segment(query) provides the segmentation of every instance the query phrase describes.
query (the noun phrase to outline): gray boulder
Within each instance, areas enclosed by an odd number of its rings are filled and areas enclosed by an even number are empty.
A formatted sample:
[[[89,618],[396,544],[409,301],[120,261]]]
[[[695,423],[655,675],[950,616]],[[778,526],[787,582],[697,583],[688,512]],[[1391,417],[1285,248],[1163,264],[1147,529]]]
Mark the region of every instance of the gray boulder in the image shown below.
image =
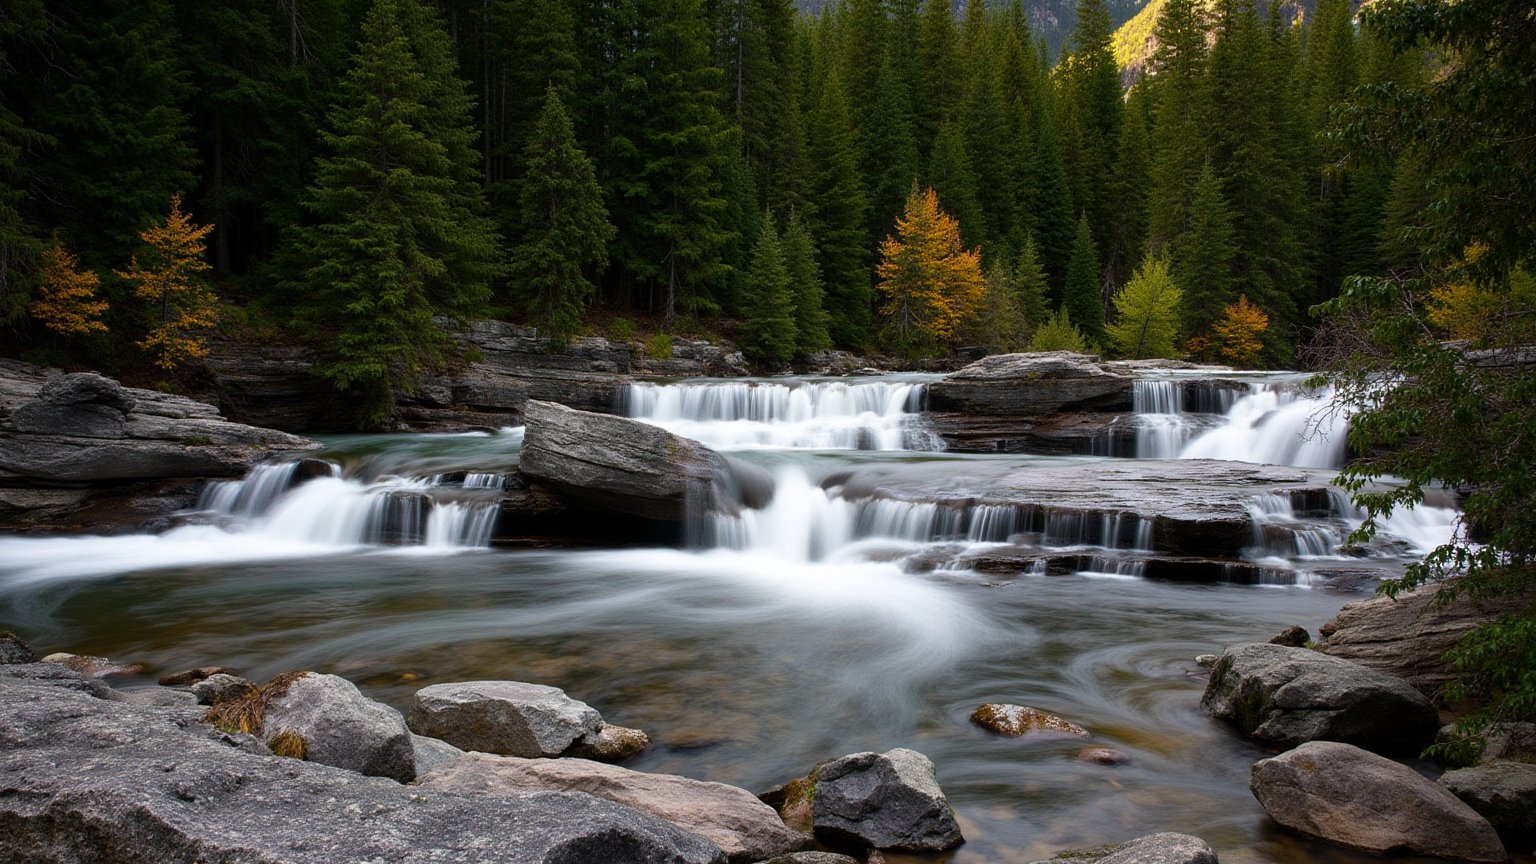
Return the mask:
[[[37,661],[37,657],[24,640],[12,633],[11,632],[0,633],[0,665],[9,664],[29,664]]]
[[[120,438],[124,436],[127,416],[136,402],[118,382],[95,373],[74,373],[54,378],[40,388],[36,399],[19,407],[13,412],[12,421],[18,430],[24,432],[94,438]]]
[[[448,765],[465,755],[464,751],[438,739],[412,734],[415,774],[419,778]]]
[[[548,402],[529,401],[524,408],[527,427],[519,467],[523,475],[578,503],[599,509],[665,522],[681,522],[685,517],[689,501],[708,501],[717,478],[730,472],[725,459],[700,443],[635,420],[574,410]]]
[[[523,757],[558,757],[580,739],[597,733],[603,721],[597,711],[554,687],[511,681],[476,681],[432,685],[415,692],[408,715],[409,728],[417,734],[437,738],[464,750]]]
[[[760,863],[763,864],[859,864],[859,860],[848,856],[834,853],[819,851],[802,851],[774,857]]]
[[[1102,411],[1131,410],[1133,375],[1110,370],[1094,356],[1067,352],[1044,352],[987,356],[930,385],[928,391],[929,404],[935,411],[955,411],[987,416],[1040,417],[1065,411],[1097,410]]]
[[[198,712],[106,701],[38,682],[0,679],[0,861],[105,861],[174,864],[213,860],[229,864],[333,864],[340,861],[389,861],[395,864],[548,864],[723,864],[725,855],[705,839],[637,810],[578,794],[466,796],[405,786],[322,765],[253,754],[242,749],[241,737],[225,735],[196,721]]]
[[[1315,740],[1340,741],[1384,753],[1415,752],[1433,739],[1438,727],[1438,714],[1426,697],[1399,678],[1311,650],[1263,643],[1227,647],[1212,669],[1201,705],[1214,716],[1234,722],[1244,733],[1267,743],[1288,747]]]
[[[1218,858],[1215,852],[1206,842],[1195,836],[1169,832],[1164,832],[1140,837],[1122,844],[1088,850],[1079,850],[1063,853],[1047,862],[1036,862],[1036,864],[1050,864],[1055,861],[1073,864],[1218,864]]]
[[[244,678],[224,673],[216,673],[192,684],[190,690],[199,704],[212,705],[228,700],[241,698],[254,693],[256,688],[253,683]]]
[[[1525,837],[1536,835],[1536,765],[1505,761],[1450,771],[1441,776],[1439,783],[1485,818],[1500,832]]]
[[[554,792],[580,792],[636,808],[708,839],[724,850],[732,862],[752,862],[808,847],[807,838],[787,828],[772,809],[745,790],[723,784],[695,780],[679,776],[643,773],[583,759],[528,759],[471,753],[420,780],[420,787],[457,793],[498,794],[541,791]]]
[[[1310,742],[1274,758],[1259,761],[1253,766],[1250,786],[1259,803],[1276,822],[1297,832],[1347,847],[1380,854],[1395,853],[1418,854],[1472,862],[1505,862],[1509,858],[1490,823],[1444,788],[1403,765],[1348,744],[1332,742]]]
[[[0,664],[0,680],[11,679],[52,684],[59,687],[84,693],[102,699],[110,699],[114,692],[107,684],[98,679],[88,677],[75,670],[56,663],[38,662],[18,664]]]
[[[188,690],[152,687],[117,692],[117,697],[124,701],[147,705],[165,707],[192,707],[198,704],[197,698]]]
[[[852,843],[875,848],[909,851],[942,851],[958,845],[964,840],[953,812],[936,780],[934,765],[924,754],[902,747],[880,754],[869,752],[853,754],[820,765],[815,775],[812,808],[815,836],[833,843]]]
[[[351,682],[337,676],[308,672],[289,677],[282,676],[262,691],[265,709],[261,724],[261,740],[280,754],[302,743],[302,759],[406,783],[415,778],[415,754],[411,735],[401,714],[393,708],[367,698]],[[286,747],[278,740],[285,735],[286,739]]]

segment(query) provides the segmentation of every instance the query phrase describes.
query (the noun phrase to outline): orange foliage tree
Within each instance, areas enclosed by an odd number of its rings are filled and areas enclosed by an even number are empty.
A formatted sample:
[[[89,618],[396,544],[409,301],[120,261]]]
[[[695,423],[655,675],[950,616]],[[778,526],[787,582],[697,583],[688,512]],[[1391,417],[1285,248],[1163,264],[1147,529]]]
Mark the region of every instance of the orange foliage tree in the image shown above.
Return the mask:
[[[159,322],[138,346],[155,355],[156,365],[169,371],[189,359],[207,356],[208,348],[205,338],[195,332],[214,326],[218,317],[217,301],[207,282],[206,237],[213,229],[212,225],[198,226],[181,208],[181,196],[172,195],[170,211],[164,224],[141,231],[140,237],[148,245],[147,266],[141,265],[138,256],[134,256],[127,271],[118,271],[118,275],[135,285],[135,295],[159,305]]]
[[[1263,310],[1249,302],[1245,295],[1240,295],[1238,302],[1224,306],[1224,317],[1214,324],[1214,342],[1217,350],[1223,359],[1236,366],[1255,366],[1263,347],[1262,336],[1269,326],[1269,317]]]
[[[77,257],[55,237],[53,244],[42,251],[42,266],[38,297],[30,306],[31,315],[49,329],[59,334],[69,336],[105,331],[108,327],[99,319],[108,307],[108,303],[97,296],[100,278],[94,271],[80,269]]]
[[[882,259],[878,265],[879,289],[885,300],[882,307],[883,333],[889,348],[911,356],[930,352],[951,340],[979,314],[987,286],[981,270],[979,250],[963,249],[958,221],[940,210],[936,193],[930,188],[922,192],[914,190],[907,200],[904,214],[896,221],[896,236],[888,236],[880,245]]]

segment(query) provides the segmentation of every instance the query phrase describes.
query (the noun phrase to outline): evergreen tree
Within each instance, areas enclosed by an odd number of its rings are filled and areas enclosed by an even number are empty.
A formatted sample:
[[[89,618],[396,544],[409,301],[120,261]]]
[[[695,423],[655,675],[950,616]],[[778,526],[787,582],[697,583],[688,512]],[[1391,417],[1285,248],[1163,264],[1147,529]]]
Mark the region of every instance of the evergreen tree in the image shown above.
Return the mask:
[[[1231,302],[1234,294],[1233,263],[1237,253],[1230,215],[1218,178],[1208,164],[1202,172],[1196,186],[1187,230],[1173,247],[1173,275],[1183,293],[1183,332],[1196,336],[1208,334],[1221,315],[1222,308]]]
[[[1048,316],[1032,335],[1028,350],[1032,352],[1066,351],[1084,354],[1090,350],[1088,341],[1078,327],[1072,323],[1069,312],[1064,308],[1059,308]]]
[[[869,335],[870,312],[873,296],[866,229],[868,204],[857,166],[857,155],[848,110],[848,99],[839,73],[834,68],[826,78],[810,118],[811,188],[812,209],[810,225],[819,247],[821,269],[826,281],[826,308],[829,314],[829,329],[834,343],[846,348],[863,349]]]
[[[1107,192],[1112,218],[1108,226],[1104,284],[1111,289],[1124,284],[1137,262],[1142,260],[1146,241],[1148,194],[1148,163],[1146,105],[1145,91],[1139,85],[1133,92],[1121,129],[1121,136],[1117,149],[1118,157]]]
[[[1013,278],[1013,284],[1018,296],[1018,305],[1025,322],[1027,336],[1044,323],[1049,309],[1049,286],[1046,272],[1041,262],[1034,240],[1030,236],[1026,241],[1017,263]]]
[[[1019,296],[1010,273],[1002,262],[993,262],[986,273],[986,291],[981,303],[982,310],[976,325],[976,340],[991,354],[1006,353],[1023,350],[1029,340],[1029,324],[1020,307]]]
[[[831,345],[826,312],[824,308],[824,289],[814,243],[808,230],[796,211],[791,211],[781,243],[786,269],[791,288],[795,313],[796,353],[803,355],[826,349]]]
[[[1066,59],[1063,81],[1066,97],[1067,137],[1072,143],[1066,154],[1074,204],[1088,220],[1099,248],[1108,249],[1110,227],[1114,220],[1111,182],[1117,159],[1116,148],[1121,135],[1124,101],[1112,47],[1113,30],[1104,0],[1078,0],[1076,26],[1073,34],[1071,55]],[[1090,322],[1078,321],[1086,325],[1090,336],[1096,335]]]
[[[787,365],[795,352],[797,341],[795,297],[781,244],[771,214],[766,214],[753,253],[752,262],[744,283],[746,317],[738,338],[744,356],[755,366],[770,371],[778,371]]]
[[[541,330],[557,346],[564,346],[577,331],[582,311],[596,290],[584,273],[584,268],[601,268],[607,261],[607,244],[615,234],[604,207],[591,162],[576,144],[573,126],[553,86],[547,92],[545,107],[526,145],[522,163],[527,174],[521,185],[520,229],[511,259],[511,272],[516,286],[529,297],[531,311]]]
[[[1131,359],[1156,358],[1172,358],[1177,356],[1180,318],[1181,292],[1170,273],[1168,260],[1163,257],[1150,257],[1142,263],[1125,287],[1113,298],[1118,320],[1108,328],[1109,343],[1120,356]]]
[[[6,325],[20,317],[27,305],[26,272],[41,248],[35,233],[22,213],[28,180],[24,158],[27,148],[46,143],[46,139],[28,126],[4,100],[0,100],[0,325]],[[45,30],[45,18],[41,0],[28,3],[19,2],[10,4],[7,15],[0,16],[0,90],[10,91],[14,71],[5,52],[9,42],[37,40]]]
[[[917,48],[918,66],[922,71],[919,81],[917,129],[919,152],[930,152],[943,124],[957,115],[964,92],[962,64],[950,0],[927,0],[923,8],[920,33]]]
[[[927,177],[928,183],[938,194],[941,205],[958,218],[963,241],[967,247],[979,246],[986,235],[986,227],[976,189],[976,183],[965,145],[963,132],[957,124],[948,121],[941,127],[934,145]]]
[[[805,203],[805,138],[796,83],[798,59],[794,52],[794,8],[792,0],[738,0],[721,5],[738,11],[732,16],[731,50],[724,67],[731,114],[742,129],[742,145],[756,185],[766,204],[778,213]]]
[[[1087,219],[1083,216],[1079,221],[1072,248],[1063,295],[1063,309],[1082,329],[1087,338],[1094,342],[1101,342],[1104,337],[1104,317],[1099,282],[1100,272],[1098,255]]]
[[[413,387],[421,370],[441,358],[448,342],[433,318],[440,315],[465,315],[477,310],[488,296],[486,277],[498,268],[497,240],[489,219],[469,208],[479,187],[460,188],[473,169],[455,163],[451,154],[463,150],[443,144],[442,112],[427,106],[440,84],[429,84],[405,27],[421,18],[411,10],[420,0],[376,0],[363,22],[363,35],[324,139],[328,154],[317,163],[315,183],[304,202],[310,220],[290,232],[287,267],[297,319],[313,328],[327,355],[317,371],[339,388],[355,392],[363,423],[378,424],[390,414],[395,392]],[[452,139],[462,143],[471,118],[467,114],[453,119]]]
[[[907,196],[920,174],[910,97],[906,81],[900,75],[893,57],[888,53],[882,60],[872,107],[864,124],[855,129],[861,144],[863,177],[867,178],[871,205],[869,236],[878,236],[901,211]]]
[[[1158,17],[1155,33],[1157,47],[1149,59],[1149,71],[1153,73],[1142,86],[1149,88],[1148,98],[1153,104],[1156,120],[1152,135],[1148,199],[1148,247],[1154,251],[1167,249],[1187,228],[1192,190],[1208,158],[1206,124],[1210,113],[1209,98],[1207,34],[1209,27],[1203,0],[1167,0]]]

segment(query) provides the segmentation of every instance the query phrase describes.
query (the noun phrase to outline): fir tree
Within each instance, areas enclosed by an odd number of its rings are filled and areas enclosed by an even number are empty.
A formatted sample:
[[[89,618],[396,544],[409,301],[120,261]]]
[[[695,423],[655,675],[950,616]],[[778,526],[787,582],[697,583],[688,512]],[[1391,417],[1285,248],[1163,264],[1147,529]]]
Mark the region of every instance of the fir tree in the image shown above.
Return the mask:
[[[46,138],[30,128],[4,101],[0,101],[0,325],[9,324],[22,314],[27,304],[26,271],[41,247],[34,232],[21,211],[27,196],[28,171],[23,161],[27,148],[46,143]],[[30,3],[14,3],[0,19],[0,84],[8,91],[15,73],[4,50],[12,40],[30,42],[40,37],[45,30],[45,16],[41,0]]]
[[[777,371],[786,366],[795,352],[797,340],[795,298],[781,243],[771,214],[766,214],[753,252],[752,261],[744,283],[746,318],[738,338],[743,354],[753,365],[768,371]]]
[[[1124,109],[1124,103],[1111,43],[1113,30],[1104,0],[1079,0],[1071,54],[1066,60],[1063,81],[1066,97],[1067,137],[1073,144],[1066,153],[1074,204],[1086,217],[1099,247],[1108,249],[1110,227],[1115,217],[1110,191]],[[1093,324],[1080,320],[1091,336],[1095,335]]]
[[[907,83],[900,75],[893,58],[889,52],[882,60],[876,89],[873,94],[874,103],[864,124],[857,128],[862,154],[861,164],[864,177],[869,179],[871,236],[877,236],[900,213],[909,191],[920,175],[910,96]]]
[[[1148,176],[1147,124],[1145,113],[1147,98],[1142,87],[1137,87],[1132,93],[1122,126],[1120,140],[1117,149],[1118,157],[1107,192],[1112,218],[1108,226],[1104,284],[1112,290],[1125,283],[1137,261],[1142,261],[1147,232]]]
[[[796,353],[803,355],[826,349],[831,344],[826,313],[824,309],[824,290],[814,242],[797,212],[791,210],[781,244],[787,274],[792,292],[795,315]]]
[[[1180,318],[1181,291],[1170,274],[1168,259],[1159,256],[1146,259],[1121,291],[1113,299],[1118,318],[1107,330],[1110,344],[1120,356],[1131,359],[1156,358],[1172,358],[1177,356]]]
[[[1086,217],[1079,219],[1077,231],[1073,243],[1063,295],[1063,309],[1082,329],[1087,338],[1095,342],[1102,342],[1104,335],[1104,319],[1099,280],[1100,274],[1098,255]]]
[[[1209,28],[1203,0],[1168,0],[1160,11],[1155,31],[1157,47],[1148,61],[1152,75],[1144,84],[1155,109],[1156,123],[1151,137],[1152,153],[1149,170],[1148,245],[1152,251],[1166,250],[1187,228],[1192,190],[1208,158],[1206,125],[1210,109],[1209,102],[1207,33]]]
[[[363,423],[378,424],[391,412],[395,392],[413,387],[421,370],[443,357],[447,340],[434,318],[440,315],[465,315],[477,310],[489,295],[485,277],[498,269],[497,237],[488,219],[470,209],[478,190],[460,188],[472,171],[452,159],[464,150],[441,142],[443,112],[426,104],[444,84],[429,84],[404,26],[422,17],[408,12],[419,0],[377,0],[363,22],[363,35],[324,139],[328,154],[317,163],[316,180],[304,204],[311,218],[292,232],[287,259],[295,311],[328,349],[319,373],[340,388],[355,391]],[[467,114],[453,119],[452,141],[462,144],[470,119]]]
[[[1237,252],[1229,211],[1214,171],[1208,164],[1202,172],[1195,189],[1188,229],[1173,247],[1173,275],[1183,293],[1183,331],[1193,336],[1207,335],[1219,318],[1223,307],[1230,302],[1234,293],[1233,264]]]
[[[1025,322],[1026,335],[1032,334],[1034,330],[1043,324],[1050,308],[1048,279],[1032,236],[1026,241],[1017,263],[1013,278],[1013,284],[1018,296],[1018,305]]]
[[[541,330],[557,346],[564,346],[579,328],[581,313],[595,291],[583,268],[601,268],[607,261],[607,244],[614,235],[590,161],[576,144],[573,127],[555,88],[549,88],[544,109],[526,145],[522,163],[527,174],[521,185],[520,229],[510,263],[515,285],[529,297],[531,311]]]
[[[950,0],[927,0],[923,8],[920,33],[917,49],[918,65],[922,72],[919,81],[917,128],[919,152],[930,152],[943,124],[958,114],[963,92],[963,70]]]
[[[962,239],[967,247],[979,246],[986,233],[986,227],[976,189],[976,183],[965,145],[963,132],[957,124],[950,122],[942,126],[935,141],[927,175],[928,183],[938,194],[941,206],[956,216],[960,224]]]
[[[1023,350],[1029,339],[1029,326],[1020,307],[1019,296],[1010,273],[1002,262],[993,262],[986,274],[986,291],[981,303],[982,311],[978,318],[976,328],[976,340],[992,354],[1005,353]]]
[[[835,344],[848,348],[861,349],[868,338],[873,294],[866,229],[868,204],[857,166],[857,154],[848,113],[848,99],[837,70],[830,71],[810,117],[811,189],[812,209],[810,226],[819,248],[821,268],[826,281],[826,307],[829,314],[829,330]]]
[[[211,268],[206,259],[206,237],[213,229],[212,225],[197,226],[181,208],[180,194],[171,196],[169,212],[162,225],[154,225],[140,233],[140,237],[146,247],[145,256],[134,255],[127,270],[116,274],[132,285],[136,296],[151,303],[157,320],[139,346],[154,355],[154,364],[165,371],[174,370],[189,360],[206,356],[209,350],[206,340],[199,332],[213,326],[218,320],[217,301],[208,284],[207,273]]]
[[[1028,350],[1032,352],[1066,351],[1085,354],[1089,349],[1088,341],[1079,328],[1072,323],[1069,312],[1064,308],[1059,308],[1048,316],[1041,325],[1037,327],[1032,335]]]

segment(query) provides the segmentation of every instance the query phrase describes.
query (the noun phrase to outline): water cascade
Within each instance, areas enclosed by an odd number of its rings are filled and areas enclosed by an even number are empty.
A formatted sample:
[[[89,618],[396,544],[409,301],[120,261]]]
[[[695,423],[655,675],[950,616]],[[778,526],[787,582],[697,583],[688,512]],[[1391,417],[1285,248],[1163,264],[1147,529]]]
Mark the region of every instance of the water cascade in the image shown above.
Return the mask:
[[[1246,382],[1171,378],[1146,378],[1133,382],[1136,438],[1135,456],[1143,459],[1203,458],[1316,468],[1339,468],[1345,461],[1348,410],[1332,403],[1332,391],[1306,388],[1293,377]]]
[[[942,440],[923,425],[921,414],[926,384],[909,379],[891,380],[855,379],[846,381],[750,382],[727,381],[668,384],[634,383],[624,393],[628,417],[655,424],[718,449],[762,447],[841,450],[943,450]]]

